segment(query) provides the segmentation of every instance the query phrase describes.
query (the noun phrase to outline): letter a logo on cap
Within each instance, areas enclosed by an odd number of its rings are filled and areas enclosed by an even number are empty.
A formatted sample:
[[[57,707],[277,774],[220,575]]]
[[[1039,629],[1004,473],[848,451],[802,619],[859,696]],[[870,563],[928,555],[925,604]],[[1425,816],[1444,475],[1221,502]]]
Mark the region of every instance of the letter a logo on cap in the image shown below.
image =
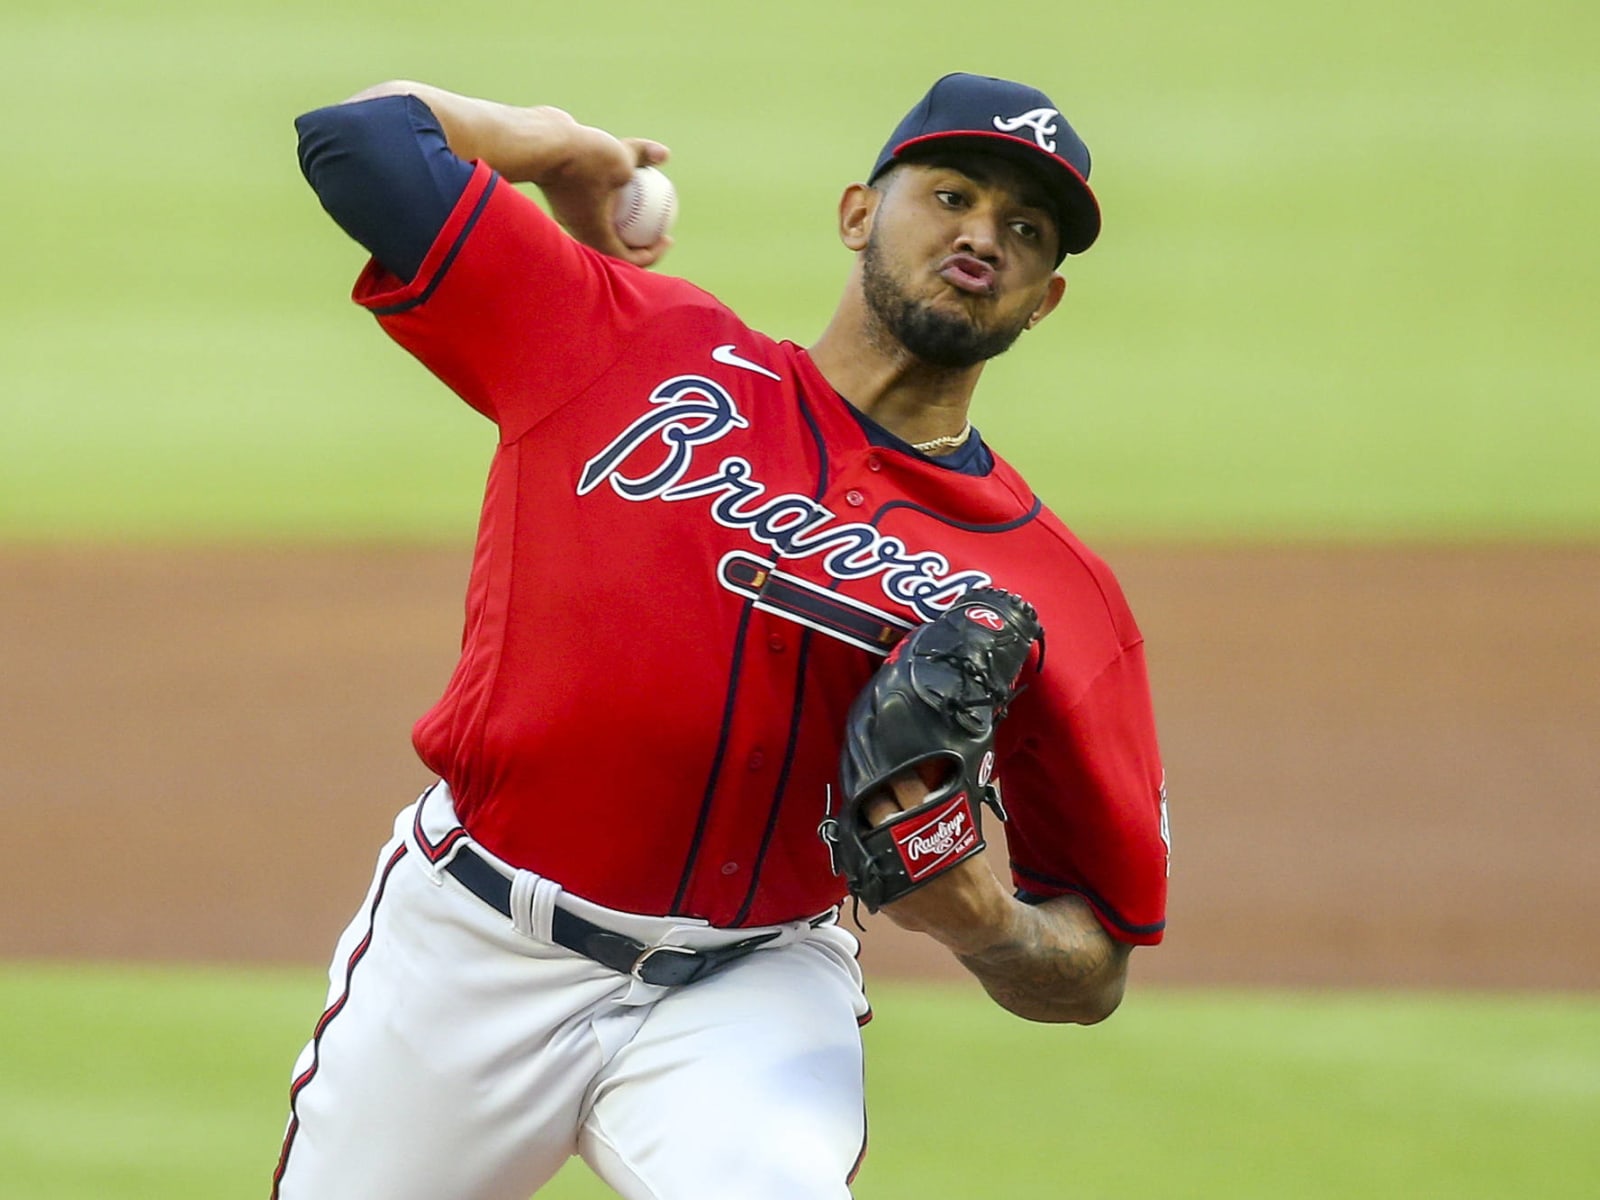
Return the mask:
[[[1056,148],[1053,138],[1058,129],[1053,119],[1060,115],[1058,110],[1051,108],[1037,108],[1012,118],[993,117],[994,128],[1003,132],[1015,132],[1025,125],[1032,130],[1035,141],[1045,152],[1054,153]]]

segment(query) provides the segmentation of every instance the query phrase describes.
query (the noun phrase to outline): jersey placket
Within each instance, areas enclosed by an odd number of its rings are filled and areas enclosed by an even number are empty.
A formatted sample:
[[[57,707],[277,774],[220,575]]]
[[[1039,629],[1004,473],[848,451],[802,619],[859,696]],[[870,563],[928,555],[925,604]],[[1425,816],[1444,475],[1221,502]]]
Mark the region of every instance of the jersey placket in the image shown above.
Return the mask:
[[[804,798],[786,794],[805,683],[797,656],[806,636],[815,636],[802,623],[757,609],[750,613],[738,651],[738,671],[734,671],[725,739],[705,811],[705,827],[692,850],[677,908],[720,923],[739,921],[750,908],[770,830],[784,818],[779,810],[795,803],[813,803],[816,821],[799,822],[809,831],[824,814],[826,795]],[[868,524],[877,502],[874,486],[883,468],[881,455],[874,450],[856,458],[820,499],[840,524]],[[818,559],[777,560],[776,569],[814,581],[822,587],[837,586],[822,570]],[[830,779],[834,773],[831,759],[826,770]]]
[[[740,647],[723,746],[707,796],[704,828],[686,866],[684,890],[675,908],[721,923],[733,923],[746,908],[755,883],[770,820],[774,818],[793,748],[795,720],[801,683],[796,664],[800,630],[780,618],[752,610]]]

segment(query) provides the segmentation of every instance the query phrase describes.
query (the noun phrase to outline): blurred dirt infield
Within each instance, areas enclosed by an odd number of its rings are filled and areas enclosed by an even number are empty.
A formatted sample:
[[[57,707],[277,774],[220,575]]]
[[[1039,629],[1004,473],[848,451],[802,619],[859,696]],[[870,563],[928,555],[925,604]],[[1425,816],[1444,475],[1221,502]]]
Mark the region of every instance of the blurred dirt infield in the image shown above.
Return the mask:
[[[1594,775],[1600,713],[1600,548],[1203,549],[1108,548],[1146,633],[1171,794],[1174,856],[1167,945],[1134,956],[1136,983],[1600,988],[1600,794]],[[20,549],[0,550],[0,751],[8,864],[0,879],[0,956],[323,962],[360,897],[393,815],[428,779],[409,749],[409,726],[446,681],[458,637],[467,550],[329,549],[208,550]],[[873,918],[865,942],[869,973],[960,973],[940,951]]]

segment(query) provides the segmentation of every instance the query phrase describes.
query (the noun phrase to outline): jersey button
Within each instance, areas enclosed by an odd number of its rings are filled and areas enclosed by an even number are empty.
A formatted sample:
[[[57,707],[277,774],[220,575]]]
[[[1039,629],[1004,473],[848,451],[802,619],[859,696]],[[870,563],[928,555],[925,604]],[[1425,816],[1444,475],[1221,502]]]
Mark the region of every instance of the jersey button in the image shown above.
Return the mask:
[[[874,472],[881,472],[882,468],[882,461],[877,455],[871,455],[866,461],[867,468]]]
[[[765,762],[764,752],[759,749],[755,749],[749,756],[747,762],[748,769],[752,771],[758,771],[764,766]]]
[[[733,862],[727,862],[722,865],[721,869],[722,875],[729,876],[736,874],[739,868],[737,863]]]
[[[786,648],[786,643],[782,636],[774,634],[769,637],[768,644],[771,651],[775,653],[782,653]]]
[[[844,498],[847,504],[857,507],[861,506],[864,502],[864,496],[859,490],[851,489],[845,493]]]

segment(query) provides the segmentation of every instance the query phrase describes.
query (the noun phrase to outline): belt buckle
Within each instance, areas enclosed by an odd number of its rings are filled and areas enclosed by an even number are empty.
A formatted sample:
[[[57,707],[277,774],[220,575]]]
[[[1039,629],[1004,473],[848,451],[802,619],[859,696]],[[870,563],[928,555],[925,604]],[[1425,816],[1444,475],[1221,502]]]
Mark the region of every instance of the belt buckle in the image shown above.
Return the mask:
[[[654,945],[644,949],[634,962],[630,970],[631,977],[641,982],[650,983],[643,977],[643,972],[650,959],[659,953],[667,953],[683,955],[696,960],[700,954],[692,948],[672,945]]]

